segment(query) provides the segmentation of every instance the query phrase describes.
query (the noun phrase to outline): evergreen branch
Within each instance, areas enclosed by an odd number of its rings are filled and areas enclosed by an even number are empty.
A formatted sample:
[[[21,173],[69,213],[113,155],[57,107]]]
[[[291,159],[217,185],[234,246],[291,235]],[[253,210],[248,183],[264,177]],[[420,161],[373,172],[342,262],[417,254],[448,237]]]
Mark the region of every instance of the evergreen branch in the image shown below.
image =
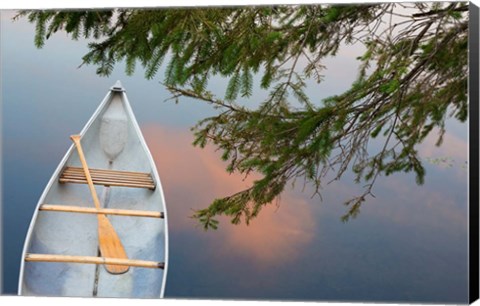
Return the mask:
[[[181,96],[189,97],[207,102],[207,103],[211,104],[228,109],[235,112],[247,112],[243,108],[234,106],[233,104],[224,102],[224,101],[218,99],[214,99],[211,94],[203,95],[197,93],[191,90],[183,89],[168,85],[164,84],[165,87],[173,94],[174,94],[174,98]]]
[[[55,32],[64,31],[74,38],[95,37],[81,63],[97,66],[97,74],[108,75],[117,63],[124,59],[127,73],[133,73],[137,61],[141,63],[148,79],[156,77],[166,57],[166,74],[161,82],[172,94],[172,98],[187,97],[208,103],[221,111],[216,115],[202,120],[194,126],[195,144],[201,147],[212,144],[221,151],[229,173],[237,172],[246,176],[255,172],[262,177],[245,190],[215,201],[207,208],[193,214],[207,228],[218,228],[217,215],[228,215],[233,223],[250,222],[265,206],[278,200],[288,182],[300,179],[313,187],[313,194],[321,197],[321,189],[327,176],[333,173],[333,180],[340,179],[345,172],[352,168],[357,183],[364,182],[364,191],[346,202],[348,209],[342,220],[357,216],[362,205],[373,193],[375,183],[380,176],[401,172],[414,172],[418,185],[423,182],[425,172],[415,149],[435,128],[441,131],[436,145],[441,145],[447,117],[465,121],[468,116],[467,74],[468,70],[468,3],[415,3],[408,4],[312,5],[257,7],[145,10],[128,9],[93,11],[23,11],[13,18],[25,17],[36,26],[34,42],[40,48]],[[346,91],[322,101],[306,95],[304,90],[309,79],[321,80],[322,64],[325,59],[336,55],[344,46],[354,43],[364,46],[366,51],[358,57],[359,63],[358,77]],[[269,91],[268,98],[255,108],[241,107],[234,102],[239,93],[248,99],[252,94],[254,74],[260,78],[260,87]],[[216,98],[207,90],[209,77],[215,74],[228,80],[224,101]],[[378,152],[367,146],[371,138],[383,143]],[[291,102],[300,102],[300,106],[293,107]]]

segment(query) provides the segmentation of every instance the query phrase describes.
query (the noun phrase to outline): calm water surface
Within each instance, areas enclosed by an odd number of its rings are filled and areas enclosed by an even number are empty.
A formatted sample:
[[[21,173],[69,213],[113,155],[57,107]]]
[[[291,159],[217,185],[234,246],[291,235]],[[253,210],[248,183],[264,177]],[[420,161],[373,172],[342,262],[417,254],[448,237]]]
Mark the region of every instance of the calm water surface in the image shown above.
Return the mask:
[[[225,174],[225,167],[214,148],[201,149],[191,147],[192,137],[188,129],[200,119],[213,113],[210,107],[200,102],[186,99],[177,104],[163,101],[169,96],[156,81],[146,81],[141,70],[131,77],[124,76],[122,65],[110,78],[98,78],[91,67],[77,68],[85,51],[85,41],[73,42],[64,35],[54,36],[41,51],[33,47],[34,28],[23,21],[11,23],[12,12],[3,11],[1,16],[2,118],[2,218],[4,294],[16,294],[21,253],[26,232],[37,201],[54,170],[70,145],[69,135],[80,131],[116,79],[122,80],[135,113],[156,162],[162,182],[167,203],[170,229],[170,263],[166,292],[167,297],[309,300],[467,303],[467,259],[467,171],[464,167],[468,152],[467,125],[449,121],[444,147],[434,149],[434,138],[428,140],[419,150],[422,157],[449,157],[453,159],[452,165],[427,163],[426,184],[417,187],[413,175],[401,174],[379,179],[374,191],[376,196],[365,204],[358,218],[345,224],[339,219],[346,210],[342,203],[361,192],[361,186],[353,184],[351,175],[324,188],[322,202],[307,189],[303,193],[300,186],[286,191],[278,206],[267,207],[250,226],[233,226],[223,218],[218,231],[204,232],[190,217],[193,209],[205,208],[215,197],[228,195],[244,188],[254,179]],[[335,93],[347,87],[355,70],[353,57],[340,55],[333,77],[319,88],[318,97]],[[219,80],[212,85],[214,91],[223,92],[225,81]],[[263,93],[256,93],[248,103],[255,105]]]

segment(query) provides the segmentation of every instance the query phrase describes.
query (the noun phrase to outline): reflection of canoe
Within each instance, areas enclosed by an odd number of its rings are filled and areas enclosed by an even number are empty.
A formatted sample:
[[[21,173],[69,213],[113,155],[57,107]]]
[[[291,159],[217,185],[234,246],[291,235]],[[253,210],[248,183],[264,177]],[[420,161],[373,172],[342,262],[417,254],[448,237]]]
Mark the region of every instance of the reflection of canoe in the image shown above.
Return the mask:
[[[168,241],[165,205],[162,189],[157,171],[121,84],[117,81],[81,132],[81,143],[102,208],[98,210],[94,207],[92,199],[77,151],[72,145],[52,176],[39,201],[28,231],[23,252],[19,283],[19,295],[58,296],[156,298],[163,297],[168,255]],[[101,257],[98,248],[97,213],[107,215],[124,246],[128,259],[109,258]],[[110,274],[102,263],[129,265],[129,270],[122,274]]]

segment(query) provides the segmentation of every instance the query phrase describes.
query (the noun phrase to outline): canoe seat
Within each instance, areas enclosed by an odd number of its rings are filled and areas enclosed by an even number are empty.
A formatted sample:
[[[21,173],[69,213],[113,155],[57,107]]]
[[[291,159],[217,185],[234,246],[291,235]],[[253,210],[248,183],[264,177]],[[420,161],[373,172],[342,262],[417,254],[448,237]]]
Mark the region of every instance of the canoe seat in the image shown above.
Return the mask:
[[[89,168],[93,183],[94,184],[98,185],[111,186],[126,187],[155,189],[155,183],[150,173],[140,172],[121,171],[113,170],[97,169]],[[86,184],[88,183],[85,176],[83,168],[79,167],[66,167],[63,171],[59,179],[59,183],[73,183]]]

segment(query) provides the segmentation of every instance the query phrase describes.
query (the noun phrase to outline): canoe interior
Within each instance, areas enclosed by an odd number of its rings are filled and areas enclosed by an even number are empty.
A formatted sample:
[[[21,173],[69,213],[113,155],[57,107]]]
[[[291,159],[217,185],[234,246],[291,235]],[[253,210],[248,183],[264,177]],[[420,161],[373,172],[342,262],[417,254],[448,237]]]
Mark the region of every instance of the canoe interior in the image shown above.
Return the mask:
[[[103,207],[164,212],[165,208],[161,187],[156,173],[142,136],[138,134],[134,117],[127,109],[127,102],[124,92],[111,91],[107,96],[89,125],[84,129],[81,142],[89,168],[120,170],[151,173],[156,185],[156,189],[95,186],[98,196]],[[93,264],[36,262],[24,262],[20,291],[22,295],[45,296],[56,296],[158,298],[163,294],[164,282],[164,270],[132,267],[125,274],[117,275],[109,274],[104,267]],[[26,241],[24,252],[29,253],[93,256],[98,256],[97,215],[75,213],[44,211],[37,211],[32,222],[29,236]],[[140,217],[108,215],[108,217],[116,230],[130,259],[134,259],[166,262],[166,240],[165,219]],[[65,159],[54,174],[39,202],[41,204],[74,205],[84,207],[94,207],[92,197],[86,184],[59,183],[58,179],[62,170],[66,167],[82,167],[75,148],[70,148]],[[115,116],[128,119],[124,127],[115,128]],[[120,134],[119,139],[124,142],[119,149],[115,147],[116,130]],[[106,128],[100,126],[110,120],[114,121]]]

